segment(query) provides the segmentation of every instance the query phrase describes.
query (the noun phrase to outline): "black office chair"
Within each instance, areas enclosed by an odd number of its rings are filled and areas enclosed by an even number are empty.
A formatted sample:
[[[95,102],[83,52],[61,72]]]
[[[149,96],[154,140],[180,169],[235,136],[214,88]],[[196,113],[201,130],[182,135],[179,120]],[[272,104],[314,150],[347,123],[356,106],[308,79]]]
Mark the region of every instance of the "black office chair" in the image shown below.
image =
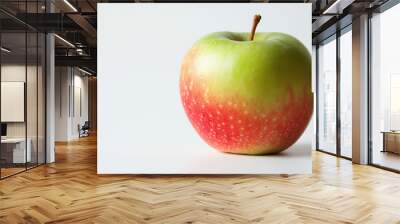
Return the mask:
[[[85,122],[82,126],[78,125],[79,134],[79,138],[83,137],[87,137],[89,134],[90,124],[89,126],[89,121],[85,121]]]

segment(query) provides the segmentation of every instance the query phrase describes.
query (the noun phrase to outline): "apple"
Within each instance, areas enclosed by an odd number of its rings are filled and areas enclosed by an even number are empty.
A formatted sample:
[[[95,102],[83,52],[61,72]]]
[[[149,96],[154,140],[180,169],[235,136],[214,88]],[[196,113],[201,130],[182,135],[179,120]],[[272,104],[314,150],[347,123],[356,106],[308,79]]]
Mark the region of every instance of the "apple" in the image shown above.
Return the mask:
[[[313,96],[311,88],[311,56],[305,46],[293,36],[283,33],[276,32],[264,33],[255,33],[256,27],[261,18],[256,14],[251,33],[218,32],[209,34],[197,41],[184,57],[181,67],[181,74],[179,84],[181,100],[185,111],[193,127],[205,142],[214,148],[223,152],[241,154],[269,154],[281,152],[296,142],[305,130],[311,118],[313,109]]]

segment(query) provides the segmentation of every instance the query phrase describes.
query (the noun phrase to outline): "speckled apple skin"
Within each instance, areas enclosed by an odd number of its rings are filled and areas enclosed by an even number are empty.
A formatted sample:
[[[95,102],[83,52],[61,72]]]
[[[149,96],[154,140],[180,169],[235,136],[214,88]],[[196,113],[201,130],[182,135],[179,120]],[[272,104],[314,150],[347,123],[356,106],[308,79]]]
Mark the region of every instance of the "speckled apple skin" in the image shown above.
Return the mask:
[[[280,152],[286,149],[296,142],[305,130],[311,118],[313,109],[313,97],[311,89],[311,58],[309,53],[302,43],[292,36],[281,33],[256,33],[254,41],[246,41],[248,34],[242,33],[219,32],[207,35],[194,44],[184,57],[181,68],[180,85],[180,96],[185,111],[193,127],[205,142],[214,148],[223,152],[241,154],[271,154]]]

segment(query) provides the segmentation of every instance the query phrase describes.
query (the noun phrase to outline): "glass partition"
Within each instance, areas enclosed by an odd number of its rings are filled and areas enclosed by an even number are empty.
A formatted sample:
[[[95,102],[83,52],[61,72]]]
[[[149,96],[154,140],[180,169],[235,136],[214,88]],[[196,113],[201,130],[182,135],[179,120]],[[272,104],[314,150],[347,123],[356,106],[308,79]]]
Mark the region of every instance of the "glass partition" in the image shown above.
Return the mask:
[[[46,56],[45,47],[46,43],[45,34],[26,24],[0,12],[0,80],[0,113],[1,133],[0,156],[0,177],[1,179],[37,166],[37,165],[45,163],[45,86],[45,64]],[[30,13],[40,13],[44,12],[44,1],[20,1],[15,9],[19,13],[29,12]],[[0,6],[14,6],[10,3],[1,2]]]
[[[1,33],[1,40],[2,53],[1,60],[1,105],[0,109],[1,115],[1,142],[0,146],[1,154],[2,167],[1,174],[3,178],[25,170],[27,165],[31,160],[31,151],[27,149],[26,132],[27,134],[26,115],[26,85],[27,69],[26,60],[27,62],[26,33],[24,32],[14,33]]]

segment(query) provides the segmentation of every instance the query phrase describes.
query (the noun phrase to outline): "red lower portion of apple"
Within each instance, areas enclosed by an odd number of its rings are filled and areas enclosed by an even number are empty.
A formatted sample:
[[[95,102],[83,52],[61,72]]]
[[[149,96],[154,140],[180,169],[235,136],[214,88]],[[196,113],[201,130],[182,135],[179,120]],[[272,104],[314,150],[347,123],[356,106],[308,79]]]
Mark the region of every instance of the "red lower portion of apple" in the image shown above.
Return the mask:
[[[304,101],[297,101],[293,95],[289,101],[280,103],[280,105],[276,105],[275,109],[268,109],[255,114],[248,111],[244,102],[237,98],[231,100],[226,103],[212,103],[212,99],[206,104],[200,94],[191,93],[182,97],[182,101],[186,112],[190,121],[200,136],[211,146],[221,151],[225,152],[243,154],[259,154],[279,152],[287,148],[297,141],[307,126],[312,112],[312,100],[305,94]]]

